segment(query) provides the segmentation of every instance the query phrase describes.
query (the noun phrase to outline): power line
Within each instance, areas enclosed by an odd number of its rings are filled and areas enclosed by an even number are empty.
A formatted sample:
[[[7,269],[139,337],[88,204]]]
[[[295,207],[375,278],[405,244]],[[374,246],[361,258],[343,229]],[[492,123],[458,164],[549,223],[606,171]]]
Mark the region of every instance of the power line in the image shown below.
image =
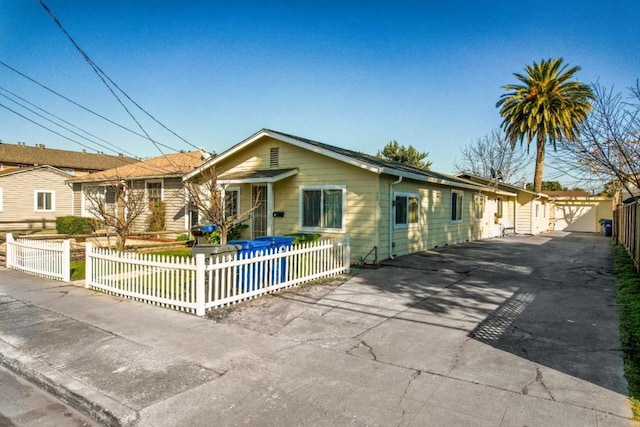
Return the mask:
[[[61,137],[77,144],[87,149],[94,151],[94,149],[80,142],[66,136],[37,122],[26,116],[20,113],[1,103],[0,102],[0,106],[30,122],[51,132]]]
[[[24,119],[44,129],[81,146],[85,148],[93,151],[94,149],[78,141],[56,131],[12,109],[1,103],[0,106]],[[143,164],[141,160],[137,160],[125,158],[119,158],[123,163],[130,164],[140,163],[138,167],[154,172],[171,173],[175,173],[176,170],[156,165]],[[104,148],[109,149],[109,148],[87,138],[51,120],[15,101],[5,95],[0,93],[0,95],[19,105],[23,108],[51,123],[64,129],[78,136]],[[170,159],[166,159],[172,164],[177,167]],[[162,156],[166,158],[166,154]]]
[[[78,133],[44,116],[2,93],[0,95],[13,102],[30,112],[86,140],[102,148],[118,153],[124,153],[132,157],[137,157],[136,155],[101,138],[85,130],[80,128],[56,115],[34,104],[14,93],[0,86],[0,91],[6,92],[37,109],[76,129],[117,149],[117,151],[107,146]]]
[[[46,90],[82,109],[114,125],[135,135],[145,139],[149,139],[144,135],[139,133],[108,118],[103,115],[92,110],[67,97],[43,84],[37,81],[31,77],[4,62],[0,60],[0,64]]]
[[[39,0],[40,3],[45,10],[54,21],[59,28],[66,36],[103,82],[125,110],[138,126],[154,144],[159,144],[158,142],[151,138],[139,122],[125,105],[113,89],[107,82],[111,83],[112,85],[140,110],[165,129],[192,147],[198,150],[198,147],[192,144],[167,127],[138,104],[105,73],[86,53],[76,42],[70,34],[66,30],[50,9],[46,6],[43,0]],[[163,155],[162,151],[157,147]]]

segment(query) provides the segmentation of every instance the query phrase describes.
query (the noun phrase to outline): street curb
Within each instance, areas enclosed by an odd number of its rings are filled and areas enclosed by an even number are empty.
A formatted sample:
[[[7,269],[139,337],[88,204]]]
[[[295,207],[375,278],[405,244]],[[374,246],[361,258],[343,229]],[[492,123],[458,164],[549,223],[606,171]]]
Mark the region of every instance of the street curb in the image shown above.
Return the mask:
[[[139,419],[139,415],[137,411],[124,405],[45,363],[22,353],[0,340],[0,364],[44,390],[89,417],[103,425],[116,427],[123,426],[137,426]]]

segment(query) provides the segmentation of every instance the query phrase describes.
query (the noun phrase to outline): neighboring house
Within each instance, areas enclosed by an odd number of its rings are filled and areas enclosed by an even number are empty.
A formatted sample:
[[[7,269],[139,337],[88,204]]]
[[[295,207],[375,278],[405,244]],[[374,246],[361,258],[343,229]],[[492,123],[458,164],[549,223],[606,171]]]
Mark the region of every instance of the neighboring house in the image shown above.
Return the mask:
[[[56,217],[72,214],[72,193],[65,181],[70,178],[71,174],[50,166],[38,166],[26,168],[8,168],[0,172],[0,230],[18,230],[52,228]]]
[[[591,196],[587,191],[545,191],[545,193],[554,198],[555,208],[555,230],[578,232],[600,232],[601,228],[600,219],[613,219],[613,209],[614,207],[613,198],[595,196]]]
[[[476,239],[482,235],[477,228],[486,218],[486,205],[489,197],[496,198],[498,193],[509,193],[454,177],[387,160],[272,130],[263,129],[202,165],[185,176],[185,180],[195,179],[208,168],[214,167],[226,201],[233,204],[228,210],[232,214],[248,210],[257,199],[261,205],[253,213],[243,237],[252,238],[267,235],[279,235],[297,232],[320,234],[324,237],[341,238],[350,235],[352,261],[372,262],[377,255],[378,260],[421,251],[440,246]]]
[[[24,143],[10,144],[4,142],[0,142],[0,171],[12,168],[18,168],[38,166],[52,166],[72,175],[80,176],[92,172],[118,167],[137,162],[140,160],[122,155],[117,156],[107,155],[99,153],[91,153],[47,148],[42,143],[35,146],[28,146]]]
[[[506,216],[503,216],[503,223],[505,228],[513,228],[513,231],[518,234],[530,234],[534,235],[554,229],[554,223],[555,213],[553,199],[549,196],[543,193],[537,193],[519,187],[493,180],[465,173],[457,174],[457,177],[466,179],[479,185],[488,185],[511,194],[515,194],[515,199],[510,197],[507,201],[506,206],[507,209]]]
[[[190,215],[185,190],[182,184],[182,176],[200,165],[210,154],[199,151],[169,154],[80,177],[69,179],[68,184],[72,186],[74,196],[73,215],[90,217],[95,216],[91,208],[91,198],[102,197],[108,206],[115,206],[116,201],[110,189],[114,183],[123,182],[131,189],[144,192],[145,200],[148,206],[155,202],[162,201],[165,205],[165,231],[174,231],[180,234],[190,227]],[[134,232],[146,231],[145,227],[149,209],[138,218]]]

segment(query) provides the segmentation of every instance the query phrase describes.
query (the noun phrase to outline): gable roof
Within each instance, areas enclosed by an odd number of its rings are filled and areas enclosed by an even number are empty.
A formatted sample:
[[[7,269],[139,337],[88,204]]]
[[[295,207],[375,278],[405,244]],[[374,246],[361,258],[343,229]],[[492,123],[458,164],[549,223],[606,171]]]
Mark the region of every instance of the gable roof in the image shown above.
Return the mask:
[[[103,170],[112,168],[139,161],[139,159],[123,156],[116,156],[101,154],[47,148],[43,145],[31,146],[16,144],[11,144],[0,142],[0,163],[28,165],[49,165],[59,168],[89,170]]]
[[[69,182],[92,182],[107,181],[115,179],[144,179],[159,178],[180,177],[200,165],[203,161],[203,153],[200,151],[192,151],[165,155],[111,169],[105,170],[69,180]]]
[[[262,129],[224,152],[204,163],[186,175],[182,179],[187,180],[243,149],[264,137],[270,137],[290,144],[361,168],[377,174],[385,174],[414,180],[477,190],[486,190],[483,186],[452,176],[422,169],[408,164],[379,158],[364,153],[342,148],[312,140],[269,129]]]
[[[31,172],[32,171],[40,169],[46,169],[52,172],[60,175],[66,178],[75,176],[71,173],[69,173],[51,166],[45,165],[40,166],[17,168],[8,168],[0,171],[0,178],[12,175]]]
[[[537,193],[533,191],[528,190],[525,188],[519,187],[501,182],[493,182],[490,179],[478,176],[468,173],[460,173],[455,176],[461,178],[466,179],[486,185],[491,186],[496,186],[496,187],[506,191],[527,193],[532,195],[541,197],[550,198],[550,196],[546,194],[542,193]]]

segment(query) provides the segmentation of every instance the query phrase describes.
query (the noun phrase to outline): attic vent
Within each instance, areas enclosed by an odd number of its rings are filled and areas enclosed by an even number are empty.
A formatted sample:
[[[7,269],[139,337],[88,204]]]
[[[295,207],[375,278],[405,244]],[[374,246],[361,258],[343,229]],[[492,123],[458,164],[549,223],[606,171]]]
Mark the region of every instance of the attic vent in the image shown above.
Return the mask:
[[[270,149],[270,167],[278,167],[279,165],[279,149],[280,148],[276,147]]]

